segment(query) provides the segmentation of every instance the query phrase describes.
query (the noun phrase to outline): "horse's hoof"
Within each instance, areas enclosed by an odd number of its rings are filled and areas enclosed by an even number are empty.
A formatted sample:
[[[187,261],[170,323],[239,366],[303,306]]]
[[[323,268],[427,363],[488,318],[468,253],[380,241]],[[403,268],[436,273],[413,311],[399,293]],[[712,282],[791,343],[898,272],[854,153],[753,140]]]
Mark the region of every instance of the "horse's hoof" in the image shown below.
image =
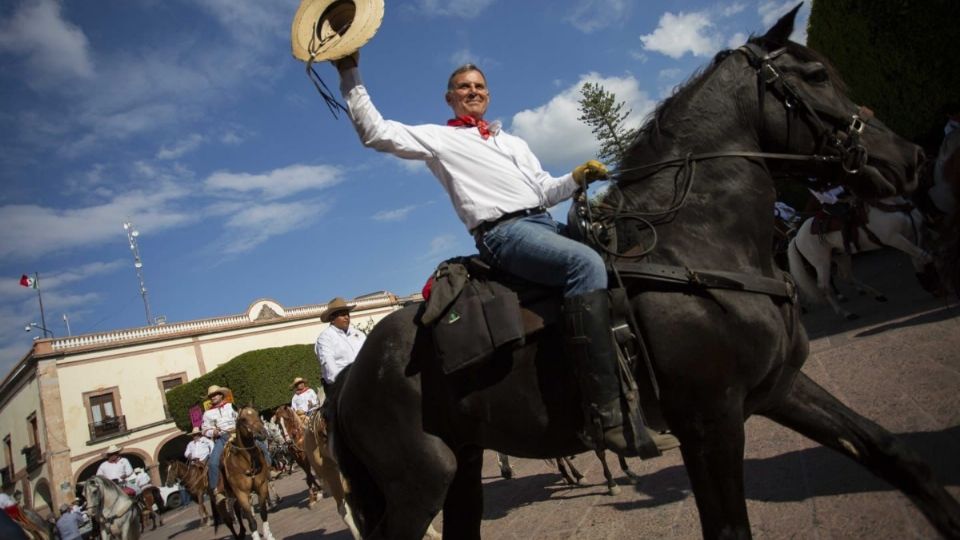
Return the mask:
[[[875,297],[875,300],[879,302],[887,302],[888,300],[886,296],[884,295],[880,295]]]
[[[513,477],[513,471],[509,469],[503,469],[502,468],[501,473],[502,478],[507,479],[512,479]]]
[[[848,313],[845,317],[846,320],[851,321],[859,319],[859,315],[855,313]]]
[[[608,494],[612,496],[615,496],[620,494],[621,493],[621,489],[619,485],[614,485],[612,486],[608,486]]]

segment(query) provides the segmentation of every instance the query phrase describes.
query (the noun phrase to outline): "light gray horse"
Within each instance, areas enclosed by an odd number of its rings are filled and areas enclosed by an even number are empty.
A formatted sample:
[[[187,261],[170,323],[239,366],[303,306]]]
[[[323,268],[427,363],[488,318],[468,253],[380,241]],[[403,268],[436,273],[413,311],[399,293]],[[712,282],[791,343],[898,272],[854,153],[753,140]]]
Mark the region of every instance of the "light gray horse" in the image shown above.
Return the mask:
[[[99,525],[102,540],[116,539],[121,540],[139,540],[141,531],[141,525],[140,521],[141,509],[137,500],[123,493],[119,487],[110,480],[101,476],[94,476],[84,482],[84,494],[87,504],[88,513]]]

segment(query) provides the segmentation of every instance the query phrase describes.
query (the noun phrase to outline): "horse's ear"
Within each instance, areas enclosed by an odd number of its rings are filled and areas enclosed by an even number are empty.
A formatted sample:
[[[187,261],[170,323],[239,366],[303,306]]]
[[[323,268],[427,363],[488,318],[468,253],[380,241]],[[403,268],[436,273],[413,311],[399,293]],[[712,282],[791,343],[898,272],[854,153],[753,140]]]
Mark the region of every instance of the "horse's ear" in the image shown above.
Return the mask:
[[[794,29],[795,19],[798,12],[803,3],[801,2],[789,12],[780,18],[774,26],[763,36],[763,40],[773,44],[774,46],[779,47],[784,46],[787,42]]]

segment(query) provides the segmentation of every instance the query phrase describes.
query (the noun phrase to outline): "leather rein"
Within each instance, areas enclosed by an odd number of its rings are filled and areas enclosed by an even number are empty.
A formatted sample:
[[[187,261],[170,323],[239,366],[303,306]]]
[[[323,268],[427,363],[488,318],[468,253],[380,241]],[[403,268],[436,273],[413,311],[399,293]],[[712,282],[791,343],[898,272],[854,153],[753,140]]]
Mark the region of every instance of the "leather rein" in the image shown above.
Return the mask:
[[[595,225],[590,206],[582,194],[578,199],[578,214],[585,220],[585,228],[594,245],[613,258],[612,271],[622,287],[621,276],[700,289],[720,289],[756,293],[795,303],[797,292],[791,277],[783,271],[780,279],[746,273],[709,270],[634,261],[652,252],[657,243],[656,227],[646,218],[664,217],[682,210],[693,187],[698,162],[723,158],[811,162],[816,163],[838,163],[848,175],[858,174],[867,162],[868,155],[859,138],[873,112],[862,106],[853,114],[845,115],[813,108],[784,77],[772,61],[786,52],[786,47],[767,53],[755,43],[749,43],[728,54],[743,53],[757,74],[759,110],[762,130],[764,100],[768,89],[781,101],[787,114],[787,143],[790,139],[790,115],[796,109],[803,112],[816,132],[818,140],[816,152],[809,154],[799,154],[750,151],[730,151],[689,154],[680,157],[613,171],[611,176],[623,180],[624,173],[645,172],[641,176],[630,178],[629,183],[637,182],[667,168],[679,166],[682,192],[678,201],[668,209],[649,212],[623,212],[622,208],[604,207],[612,210],[610,220],[614,225],[619,220],[631,219],[639,221],[653,233],[653,240],[647,248],[635,246],[623,254],[607,248],[597,234],[599,224]],[[832,129],[828,128],[821,116],[829,118]]]

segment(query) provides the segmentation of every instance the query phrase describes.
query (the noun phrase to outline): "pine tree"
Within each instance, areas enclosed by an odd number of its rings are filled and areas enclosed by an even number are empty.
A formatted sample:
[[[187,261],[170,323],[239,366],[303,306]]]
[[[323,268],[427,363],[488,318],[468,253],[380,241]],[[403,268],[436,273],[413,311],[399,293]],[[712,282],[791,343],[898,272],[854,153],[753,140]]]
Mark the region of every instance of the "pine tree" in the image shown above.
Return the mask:
[[[614,165],[622,161],[626,154],[630,144],[636,136],[638,130],[624,127],[623,123],[632,111],[625,108],[625,102],[616,102],[616,96],[611,92],[607,91],[598,83],[586,82],[581,89],[582,96],[579,102],[579,109],[582,115],[577,118],[589,126],[600,144],[598,159],[609,166]]]

